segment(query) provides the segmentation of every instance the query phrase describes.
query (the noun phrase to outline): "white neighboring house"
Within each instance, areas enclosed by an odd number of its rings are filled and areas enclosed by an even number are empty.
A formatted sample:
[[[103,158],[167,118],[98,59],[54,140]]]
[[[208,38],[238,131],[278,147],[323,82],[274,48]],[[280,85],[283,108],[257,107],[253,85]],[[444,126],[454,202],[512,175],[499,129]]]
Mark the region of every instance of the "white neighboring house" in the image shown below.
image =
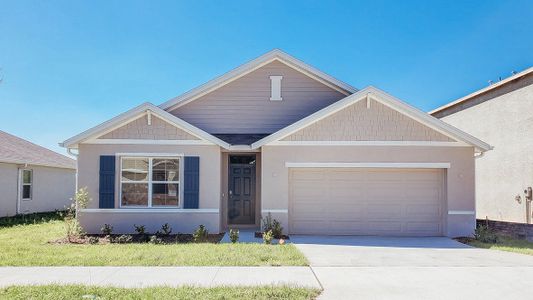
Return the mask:
[[[65,156],[5,132],[0,131],[0,217],[10,216],[20,214],[60,210],[69,204],[75,192],[76,170],[76,161]]]

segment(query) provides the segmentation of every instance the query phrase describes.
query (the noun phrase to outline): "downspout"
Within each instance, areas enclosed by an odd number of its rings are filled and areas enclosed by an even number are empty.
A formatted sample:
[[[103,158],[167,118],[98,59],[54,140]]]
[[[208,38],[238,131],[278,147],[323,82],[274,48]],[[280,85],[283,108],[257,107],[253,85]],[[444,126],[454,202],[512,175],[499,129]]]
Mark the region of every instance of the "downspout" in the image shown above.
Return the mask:
[[[78,218],[78,204],[76,198],[76,194],[78,191],[78,167],[79,169],[78,161],[79,151],[78,149],[78,153],[76,153],[72,152],[73,148],[67,148],[67,153],[70,155],[75,157],[76,163],[75,183],[75,193],[74,197],[75,205],[75,216],[77,220]]]

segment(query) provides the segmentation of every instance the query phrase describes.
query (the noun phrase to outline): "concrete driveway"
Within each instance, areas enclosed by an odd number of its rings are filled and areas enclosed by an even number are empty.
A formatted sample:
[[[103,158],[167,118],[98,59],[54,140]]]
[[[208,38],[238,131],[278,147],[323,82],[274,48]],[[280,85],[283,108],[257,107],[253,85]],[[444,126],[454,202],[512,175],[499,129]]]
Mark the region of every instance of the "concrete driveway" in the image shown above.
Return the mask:
[[[317,278],[325,289],[321,299],[459,299],[525,299],[531,297],[533,277],[533,256],[498,251],[472,248],[448,238],[339,237],[309,236],[291,236],[291,241],[306,255]]]

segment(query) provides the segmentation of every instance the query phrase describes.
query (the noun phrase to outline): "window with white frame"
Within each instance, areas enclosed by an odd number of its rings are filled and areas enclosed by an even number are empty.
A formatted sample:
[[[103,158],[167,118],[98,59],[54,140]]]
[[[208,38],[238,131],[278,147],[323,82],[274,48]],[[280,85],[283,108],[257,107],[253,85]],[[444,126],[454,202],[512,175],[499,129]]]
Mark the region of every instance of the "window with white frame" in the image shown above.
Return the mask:
[[[27,169],[23,169],[21,177],[22,177],[22,187],[21,194],[22,192],[21,198],[24,200],[31,200],[32,198],[32,189],[33,175],[32,170]]]
[[[121,162],[121,207],[179,207],[180,189],[180,159],[177,157],[168,158],[164,157],[122,157]]]

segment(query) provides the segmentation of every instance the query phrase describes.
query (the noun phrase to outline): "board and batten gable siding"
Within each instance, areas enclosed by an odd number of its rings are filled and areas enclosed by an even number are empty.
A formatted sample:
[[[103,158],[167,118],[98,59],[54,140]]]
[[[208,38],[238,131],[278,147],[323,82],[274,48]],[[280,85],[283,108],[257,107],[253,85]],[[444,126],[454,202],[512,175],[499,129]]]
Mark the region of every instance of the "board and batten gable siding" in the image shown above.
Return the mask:
[[[248,134],[257,133],[273,133],[345,97],[345,95],[278,61],[274,61],[199,98],[168,112],[205,131],[215,134],[220,133]],[[282,75],[281,90],[282,101],[270,101],[271,93],[271,82],[269,78],[273,75]]]
[[[282,141],[447,141],[455,141],[448,137],[418,122],[383,104],[372,100],[369,108],[366,101],[359,101],[284,138]]]
[[[153,115],[151,117],[151,125],[148,125],[147,116],[143,116],[132,121],[114,130],[99,137],[99,139],[136,139],[159,140],[198,140],[200,139],[179,128]]]

